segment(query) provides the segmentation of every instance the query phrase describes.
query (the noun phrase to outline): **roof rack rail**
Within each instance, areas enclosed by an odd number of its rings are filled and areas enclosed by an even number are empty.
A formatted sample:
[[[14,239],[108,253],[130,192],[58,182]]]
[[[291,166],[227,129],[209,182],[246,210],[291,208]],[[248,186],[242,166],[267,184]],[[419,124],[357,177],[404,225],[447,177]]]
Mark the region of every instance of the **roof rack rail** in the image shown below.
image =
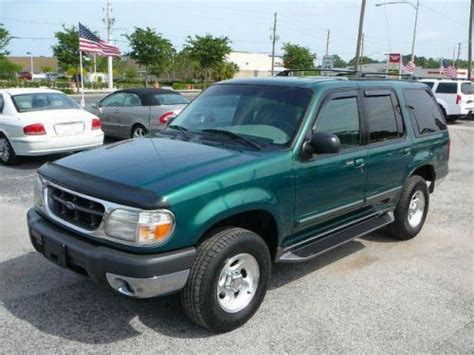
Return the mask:
[[[304,69],[287,69],[275,75],[278,76],[292,76],[292,74],[299,72],[307,72],[316,71],[320,73],[323,72],[330,72],[339,73],[335,76],[351,76],[355,78],[361,78],[374,77],[385,78],[388,76],[393,76],[402,78],[406,80],[411,80],[415,81],[420,79],[418,77],[412,74],[407,74],[376,72],[364,72],[355,70],[345,69],[335,69],[313,68],[308,68]]]

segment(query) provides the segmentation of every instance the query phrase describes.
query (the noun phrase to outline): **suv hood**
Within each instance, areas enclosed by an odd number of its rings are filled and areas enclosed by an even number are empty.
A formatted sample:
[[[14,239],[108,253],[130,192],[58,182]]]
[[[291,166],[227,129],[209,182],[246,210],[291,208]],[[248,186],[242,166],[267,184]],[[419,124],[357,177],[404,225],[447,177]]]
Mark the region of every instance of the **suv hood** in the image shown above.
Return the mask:
[[[263,157],[263,153],[251,151],[231,149],[172,139],[155,137],[146,137],[122,141],[73,155],[56,161],[54,165],[62,166],[88,175],[126,185],[151,191],[158,196],[162,196],[167,192],[206,176],[212,175],[233,167],[238,166]],[[63,185],[68,186],[68,181],[61,181]]]

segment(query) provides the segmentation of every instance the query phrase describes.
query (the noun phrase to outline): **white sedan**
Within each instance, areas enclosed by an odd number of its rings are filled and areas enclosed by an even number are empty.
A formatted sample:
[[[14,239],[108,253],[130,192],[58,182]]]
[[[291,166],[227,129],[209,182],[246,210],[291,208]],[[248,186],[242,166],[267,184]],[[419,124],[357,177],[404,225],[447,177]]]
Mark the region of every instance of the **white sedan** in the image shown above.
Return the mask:
[[[17,161],[19,156],[43,155],[56,153],[77,151],[92,148],[103,144],[104,135],[101,129],[101,122],[99,118],[84,110],[73,100],[59,91],[47,89],[16,89],[0,89],[0,161],[8,165],[13,164]]]

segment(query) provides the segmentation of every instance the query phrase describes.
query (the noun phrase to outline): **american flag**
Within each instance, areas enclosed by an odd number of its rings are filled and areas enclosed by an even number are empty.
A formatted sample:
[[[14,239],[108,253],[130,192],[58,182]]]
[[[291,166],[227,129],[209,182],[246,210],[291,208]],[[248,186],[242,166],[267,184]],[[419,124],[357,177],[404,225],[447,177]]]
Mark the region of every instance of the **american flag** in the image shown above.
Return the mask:
[[[95,53],[101,55],[108,56],[117,57],[121,55],[120,51],[117,47],[113,46],[102,40],[94,34],[86,27],[79,22],[79,50],[86,53]]]
[[[413,74],[415,71],[416,66],[414,62],[410,60],[404,66],[402,63],[401,68],[402,73],[409,74]]]
[[[451,78],[455,78],[457,77],[457,73],[456,68],[454,68],[452,64],[450,64],[448,60],[444,59],[442,62],[441,68],[440,69],[440,73],[445,75]]]

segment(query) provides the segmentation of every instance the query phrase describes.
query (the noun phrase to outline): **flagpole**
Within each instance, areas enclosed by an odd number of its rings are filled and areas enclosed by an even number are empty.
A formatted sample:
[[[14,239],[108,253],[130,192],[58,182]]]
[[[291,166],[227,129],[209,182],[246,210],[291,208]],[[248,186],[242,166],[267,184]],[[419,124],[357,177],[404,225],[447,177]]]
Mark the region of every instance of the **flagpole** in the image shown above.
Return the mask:
[[[79,51],[80,55],[80,67],[81,85],[81,107],[84,108],[85,106],[84,88],[84,84],[83,69],[82,51]]]

